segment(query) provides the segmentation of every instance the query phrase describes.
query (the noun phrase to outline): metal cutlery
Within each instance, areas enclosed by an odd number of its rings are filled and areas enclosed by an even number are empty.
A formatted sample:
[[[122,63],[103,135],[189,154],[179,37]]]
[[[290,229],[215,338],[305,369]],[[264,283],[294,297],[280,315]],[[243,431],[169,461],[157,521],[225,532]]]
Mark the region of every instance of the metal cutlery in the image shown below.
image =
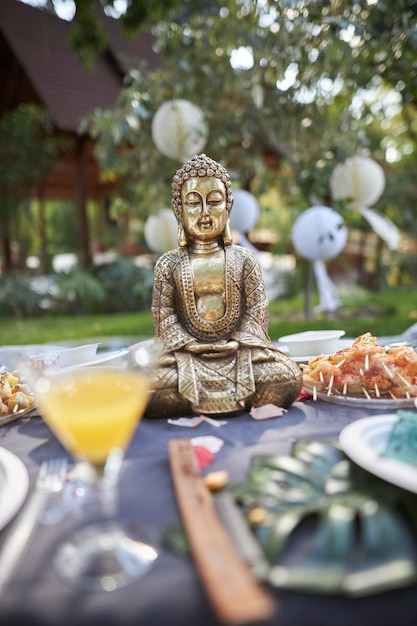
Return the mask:
[[[22,555],[36,525],[39,520],[40,514],[51,494],[61,491],[65,480],[67,465],[66,459],[53,459],[48,461],[44,461],[40,468],[33,494],[30,496],[12,528],[10,536],[6,539],[0,554],[0,595],[12,577],[16,566]]]

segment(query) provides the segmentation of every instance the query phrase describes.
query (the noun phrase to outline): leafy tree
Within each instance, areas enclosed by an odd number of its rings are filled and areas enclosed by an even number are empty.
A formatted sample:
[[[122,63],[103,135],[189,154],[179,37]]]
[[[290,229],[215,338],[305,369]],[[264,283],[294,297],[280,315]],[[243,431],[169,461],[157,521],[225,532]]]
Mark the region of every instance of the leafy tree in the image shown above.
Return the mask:
[[[16,242],[20,238],[15,234],[19,232],[19,218],[22,210],[28,211],[27,198],[36,195],[37,187],[50,167],[59,149],[63,144],[61,139],[54,137],[48,115],[44,109],[36,105],[22,104],[16,109],[6,112],[0,120],[0,134],[2,138],[0,145],[0,195],[2,199],[0,206],[0,214],[2,225],[3,270],[6,274],[12,268],[11,247],[11,234]]]
[[[261,1],[203,0],[167,6],[164,19],[158,22],[158,1],[145,22],[154,27],[163,64],[158,70],[148,73],[139,67],[130,71],[130,84],[124,89],[114,111],[96,111],[92,131],[99,139],[97,155],[108,175],[124,183],[124,200],[142,216],[169,201],[169,182],[177,164],[159,154],[151,139],[151,124],[154,113],[164,101],[173,98],[188,98],[203,109],[211,129],[206,151],[216,158],[225,160],[243,186],[249,188],[260,177],[270,185],[271,176],[277,178],[283,154],[293,167],[293,175],[306,203],[327,199],[329,174],[336,162],[361,151],[370,152],[375,149],[377,158],[384,158],[383,145],[371,145],[368,132],[375,115],[361,113],[361,97],[382,85],[395,89],[401,101],[404,134],[413,135],[416,101],[415,58],[417,49],[416,0],[399,0],[395,5],[379,0],[341,0],[308,2],[299,0]],[[237,49],[246,54],[247,65],[240,65],[235,61]]]

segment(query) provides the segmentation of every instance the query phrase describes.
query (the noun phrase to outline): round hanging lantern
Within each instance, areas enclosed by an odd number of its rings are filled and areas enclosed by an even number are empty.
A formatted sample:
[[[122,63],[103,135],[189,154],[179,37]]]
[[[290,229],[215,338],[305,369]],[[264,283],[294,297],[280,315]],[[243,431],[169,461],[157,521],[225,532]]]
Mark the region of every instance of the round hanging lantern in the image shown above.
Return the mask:
[[[341,215],[329,207],[323,206],[314,206],[303,212],[297,219],[293,226],[292,233],[292,241],[297,252],[303,257],[311,261],[325,260],[334,258],[342,251],[346,243],[348,233]]]
[[[208,134],[208,129],[202,110],[189,101],[182,99],[173,99],[162,104],[156,112],[152,121],[152,138],[157,148],[163,155],[181,162],[185,162],[195,154],[200,153],[206,145]]]
[[[331,192],[334,199],[351,199],[350,208],[359,209],[372,206],[380,197],[385,187],[385,175],[383,169],[377,162],[370,158],[359,156],[355,156],[336,166],[332,174],[330,181]]]
[[[248,233],[256,224],[259,218],[260,209],[256,198],[249,192],[243,189],[233,190],[233,206],[230,218],[230,224],[232,229],[240,233]]]
[[[391,250],[398,249],[400,241],[400,231],[390,219],[370,208],[380,197],[385,187],[385,175],[381,166],[371,158],[357,156],[348,159],[343,163],[336,166],[330,179],[331,194],[334,199],[350,199],[348,207],[357,210],[368,222],[375,233],[383,239]]]
[[[157,253],[161,254],[169,250],[176,248],[178,244],[177,240],[178,224],[175,216],[170,209],[164,208],[154,215],[150,215],[147,220],[144,227],[144,232],[145,240],[150,249]]]

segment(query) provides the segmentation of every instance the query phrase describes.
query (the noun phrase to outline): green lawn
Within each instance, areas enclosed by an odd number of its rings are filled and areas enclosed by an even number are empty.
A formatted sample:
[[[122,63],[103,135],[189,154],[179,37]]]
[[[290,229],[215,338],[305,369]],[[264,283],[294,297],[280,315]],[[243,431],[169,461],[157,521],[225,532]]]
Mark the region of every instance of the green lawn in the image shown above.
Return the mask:
[[[379,293],[370,293],[357,290],[342,297],[342,306],[335,314],[316,314],[313,321],[305,321],[303,296],[278,301],[270,303],[270,319],[269,332],[273,341],[283,335],[304,330],[321,328],[332,329],[340,328],[345,330],[347,336],[355,337],[368,331],[377,336],[399,334],[417,321],[417,295],[415,291],[389,290]],[[11,318],[0,318],[0,345],[40,343],[83,340],[89,338],[109,337],[113,336],[135,338],[149,337],[153,335],[153,327],[150,311],[138,313],[67,317],[57,316],[19,320]]]

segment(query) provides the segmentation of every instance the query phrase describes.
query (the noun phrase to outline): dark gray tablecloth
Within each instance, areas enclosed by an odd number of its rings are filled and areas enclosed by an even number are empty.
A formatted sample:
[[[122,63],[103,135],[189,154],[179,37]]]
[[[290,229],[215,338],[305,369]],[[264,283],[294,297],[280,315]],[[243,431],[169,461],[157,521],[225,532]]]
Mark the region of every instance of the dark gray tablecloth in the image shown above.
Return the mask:
[[[39,526],[15,575],[12,584],[0,600],[0,626],[17,623],[39,625],[63,626],[67,624],[113,626],[215,626],[219,624],[206,597],[191,559],[180,556],[161,546],[161,554],[151,572],[143,578],[121,590],[109,593],[79,593],[59,581],[50,565],[51,555],[57,542],[72,523],[67,520],[57,525]],[[343,427],[352,421],[376,412],[316,401],[296,402],[283,417],[257,422],[248,415],[228,419],[227,425],[218,429],[205,423],[193,429],[169,425],[166,420],[144,421],[139,425],[124,462],[120,480],[120,506],[123,515],[139,524],[152,525],[160,535],[179,517],[170,474],[167,447],[168,439],[212,435],[220,437],[226,442],[207,471],[227,469],[232,481],[244,479],[251,456],[259,452],[288,453],[293,441],[300,438],[323,439],[336,438]],[[281,591],[272,592],[277,600],[277,613],[267,626],[373,626],[415,626],[417,622],[417,587],[403,589],[356,599]],[[20,456],[29,471],[32,487],[42,460],[66,453],[40,417],[31,417],[0,427],[0,445]],[[6,540],[10,524],[0,534],[0,543]]]

